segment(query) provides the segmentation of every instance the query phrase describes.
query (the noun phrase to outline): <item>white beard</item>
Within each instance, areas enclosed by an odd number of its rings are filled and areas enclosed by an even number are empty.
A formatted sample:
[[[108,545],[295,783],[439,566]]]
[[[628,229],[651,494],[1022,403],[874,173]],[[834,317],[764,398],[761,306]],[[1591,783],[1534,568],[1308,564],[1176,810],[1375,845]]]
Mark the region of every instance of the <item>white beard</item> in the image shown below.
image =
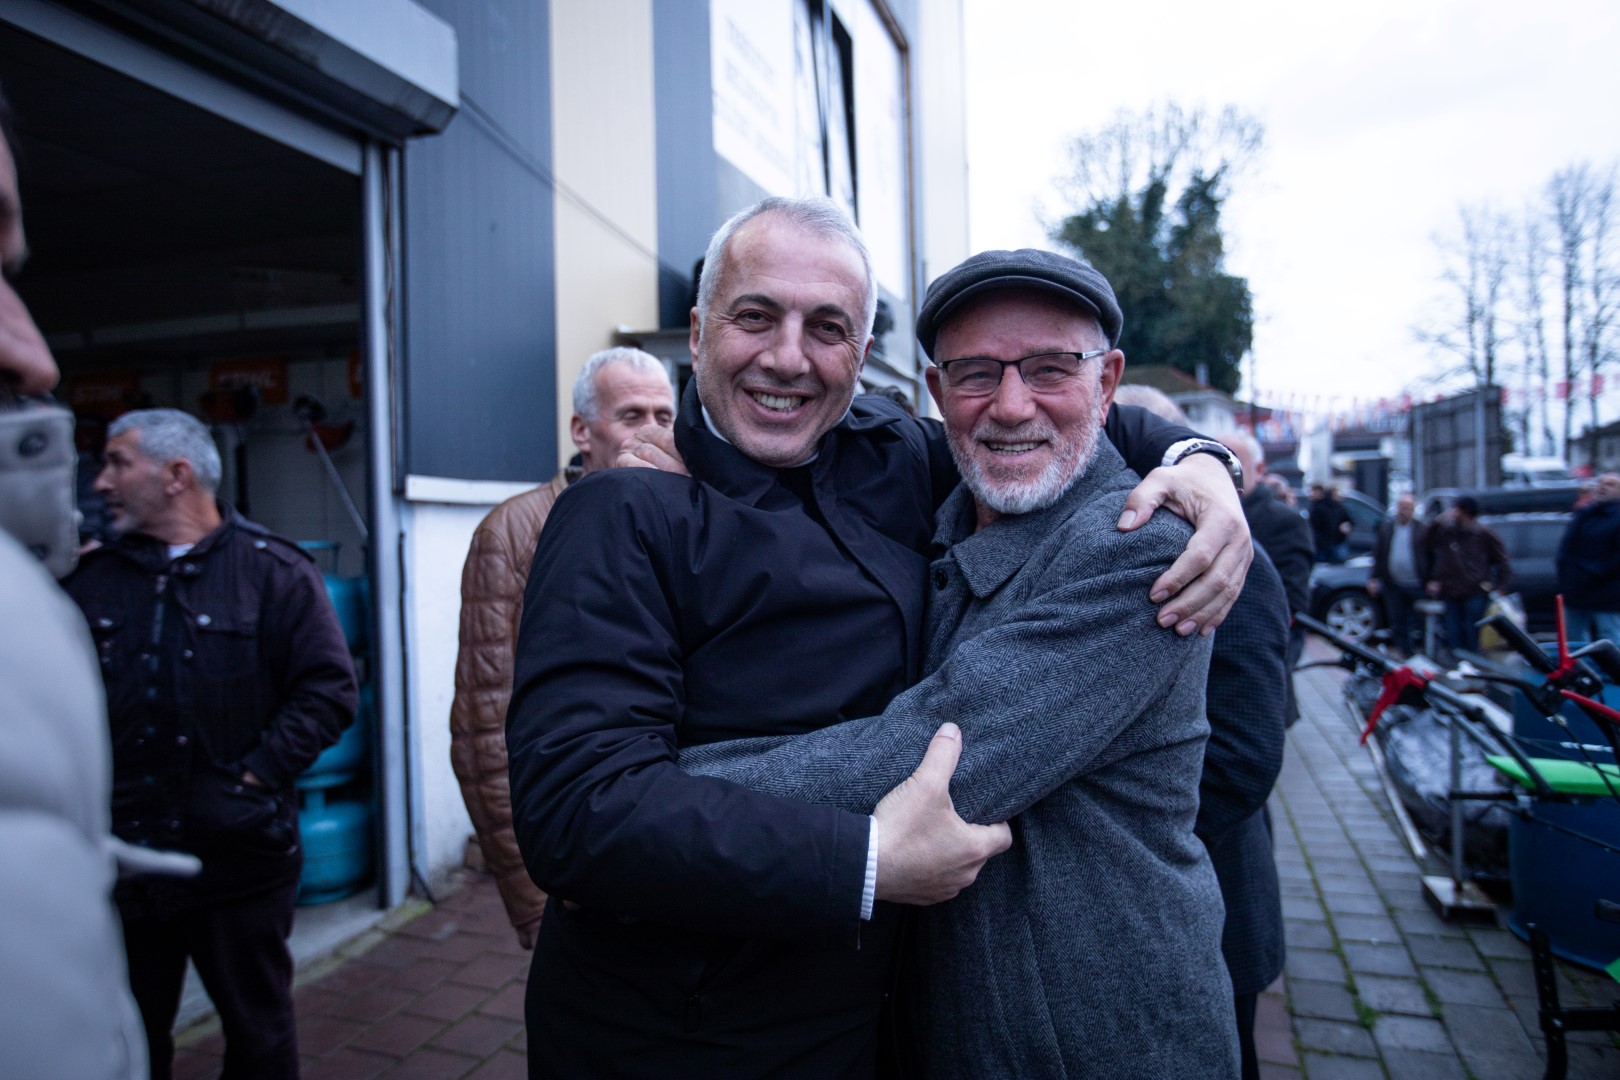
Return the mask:
[[[990,420],[980,421],[966,441],[953,432],[949,447],[964,481],[980,504],[1001,515],[1027,514],[1055,504],[1085,471],[1094,456],[1101,431],[1100,418],[1092,412],[1076,429],[1064,434],[1045,422],[1032,421],[1012,429],[1005,429]],[[997,468],[993,462],[987,464],[971,452],[973,445],[984,440],[1011,442],[1047,440],[1053,448],[1052,460],[1034,477],[1027,480],[996,476]]]

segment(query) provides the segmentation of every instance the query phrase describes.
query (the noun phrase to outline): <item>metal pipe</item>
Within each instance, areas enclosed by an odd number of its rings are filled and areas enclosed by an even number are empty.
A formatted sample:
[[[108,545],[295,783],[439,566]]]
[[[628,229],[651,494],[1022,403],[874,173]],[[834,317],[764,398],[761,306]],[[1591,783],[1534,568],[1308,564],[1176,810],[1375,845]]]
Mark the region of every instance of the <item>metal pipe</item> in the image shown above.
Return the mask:
[[[1453,715],[1447,718],[1449,733],[1448,741],[1450,754],[1448,800],[1450,812],[1451,838],[1451,872],[1454,889],[1453,897],[1461,897],[1466,874],[1464,842],[1464,808],[1462,800],[1455,797],[1462,789],[1461,744],[1461,725],[1466,722],[1459,716]]]
[[[371,446],[368,475],[373,540],[368,546],[368,561],[373,584],[375,629],[373,664],[378,716],[379,811],[382,824],[381,899],[384,906],[394,906],[405,900],[410,880],[410,867],[406,700],[404,673],[402,530],[400,504],[394,484],[397,428],[393,421],[398,369],[392,299],[395,292],[391,203],[391,174],[398,161],[397,152],[377,142],[368,142],[363,153],[363,265],[364,291],[362,323],[366,363],[368,423]]]

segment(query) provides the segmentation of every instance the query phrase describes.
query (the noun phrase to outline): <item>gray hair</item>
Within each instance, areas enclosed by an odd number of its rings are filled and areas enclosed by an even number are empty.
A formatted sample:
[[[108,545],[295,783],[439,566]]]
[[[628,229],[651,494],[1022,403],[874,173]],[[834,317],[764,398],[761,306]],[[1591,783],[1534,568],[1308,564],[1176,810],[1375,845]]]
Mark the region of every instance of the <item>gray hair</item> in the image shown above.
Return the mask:
[[[1114,400],[1115,404],[1137,406],[1166,420],[1182,426],[1190,426],[1185,413],[1163,392],[1156,388],[1141,384],[1121,384],[1115,389]]]
[[[207,428],[196,418],[180,410],[161,408],[133,411],[122,415],[109,425],[107,433],[110,439],[132,431],[140,436],[140,451],[149,458],[161,464],[179,460],[188,461],[199,487],[211,494],[217,492],[222,474],[221,460],[216,446]]]
[[[824,195],[800,198],[769,197],[733,215],[713,235],[705,255],[696,304],[700,329],[706,321],[712,300],[722,274],[725,255],[736,232],[749,221],[766,214],[779,215],[791,224],[815,235],[848,243],[860,256],[865,278],[861,332],[862,342],[871,335],[876,311],[877,295],[870,253],[856,225],[837,203]]]
[[[613,363],[623,363],[638,371],[668,376],[665,365],[655,357],[642,350],[629,347],[614,347],[599,351],[588,358],[573,385],[573,411],[587,422],[595,421],[599,407],[596,376],[603,368]]]

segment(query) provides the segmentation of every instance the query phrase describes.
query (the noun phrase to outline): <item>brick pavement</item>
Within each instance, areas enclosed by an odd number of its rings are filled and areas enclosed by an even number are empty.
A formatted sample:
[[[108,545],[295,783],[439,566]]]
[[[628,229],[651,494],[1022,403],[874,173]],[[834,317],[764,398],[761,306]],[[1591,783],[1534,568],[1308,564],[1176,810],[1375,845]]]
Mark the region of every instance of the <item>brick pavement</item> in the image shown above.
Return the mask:
[[[1340,673],[1320,669],[1300,676],[1302,719],[1292,732],[1284,770],[1272,803],[1289,954],[1285,977],[1259,1000],[1257,1040],[1264,1078],[1324,1080],[1536,1080],[1543,1072],[1527,947],[1503,929],[1443,922],[1430,911],[1421,894],[1419,866],[1399,836],[1371,764],[1339,699]],[[409,904],[332,957],[300,972],[297,999],[305,1080],[367,1080],[374,1077],[496,1080],[524,1076],[523,990],[527,966],[488,877],[468,874],[466,884],[433,908]],[[1603,1032],[1570,1035],[1571,1080],[1620,1077],[1620,1042]],[[221,1047],[216,1024],[206,1021],[180,1035],[176,1080],[207,1080],[218,1075]],[[1620,995],[1620,988],[1601,976],[1564,964],[1561,983],[1568,1005],[1598,1002]]]
[[[1342,672],[1319,668],[1298,677],[1302,719],[1291,731],[1285,766],[1272,802],[1289,956],[1280,994],[1289,1009],[1292,1039],[1271,1030],[1261,1052],[1266,1078],[1307,1077],[1311,1080],[1537,1080],[1545,1070],[1527,945],[1498,926],[1441,920],[1421,893],[1421,874],[1444,869],[1437,863],[1421,867],[1400,834],[1368,753],[1359,746],[1356,726],[1341,701]],[[1572,1033],[1568,1040],[1571,1080],[1620,1077],[1620,1040],[1607,1033]],[[1565,1005],[1604,1004],[1620,996],[1620,987],[1603,975],[1560,963],[1560,990]],[[1314,640],[1307,658],[1331,655]]]

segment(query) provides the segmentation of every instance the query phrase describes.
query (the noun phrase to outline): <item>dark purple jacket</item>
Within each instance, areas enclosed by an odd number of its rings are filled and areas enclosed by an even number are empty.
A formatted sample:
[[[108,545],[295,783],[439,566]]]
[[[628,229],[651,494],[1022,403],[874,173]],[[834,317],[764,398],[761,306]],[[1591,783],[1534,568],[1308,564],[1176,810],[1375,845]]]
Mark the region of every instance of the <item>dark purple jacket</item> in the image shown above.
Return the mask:
[[[195,852],[205,859],[201,889],[232,889],[253,875],[257,857],[283,864],[297,852],[296,808],[291,797],[292,780],[338,737],[354,716],[357,689],[349,652],[320,575],[307,552],[222,505],[223,523],[172,563],[163,542],[134,533],[86,555],[63,585],[84,613],[95,640],[106,690],[114,757],[113,832],[133,843]],[[273,789],[262,793],[238,783],[248,768]]]

